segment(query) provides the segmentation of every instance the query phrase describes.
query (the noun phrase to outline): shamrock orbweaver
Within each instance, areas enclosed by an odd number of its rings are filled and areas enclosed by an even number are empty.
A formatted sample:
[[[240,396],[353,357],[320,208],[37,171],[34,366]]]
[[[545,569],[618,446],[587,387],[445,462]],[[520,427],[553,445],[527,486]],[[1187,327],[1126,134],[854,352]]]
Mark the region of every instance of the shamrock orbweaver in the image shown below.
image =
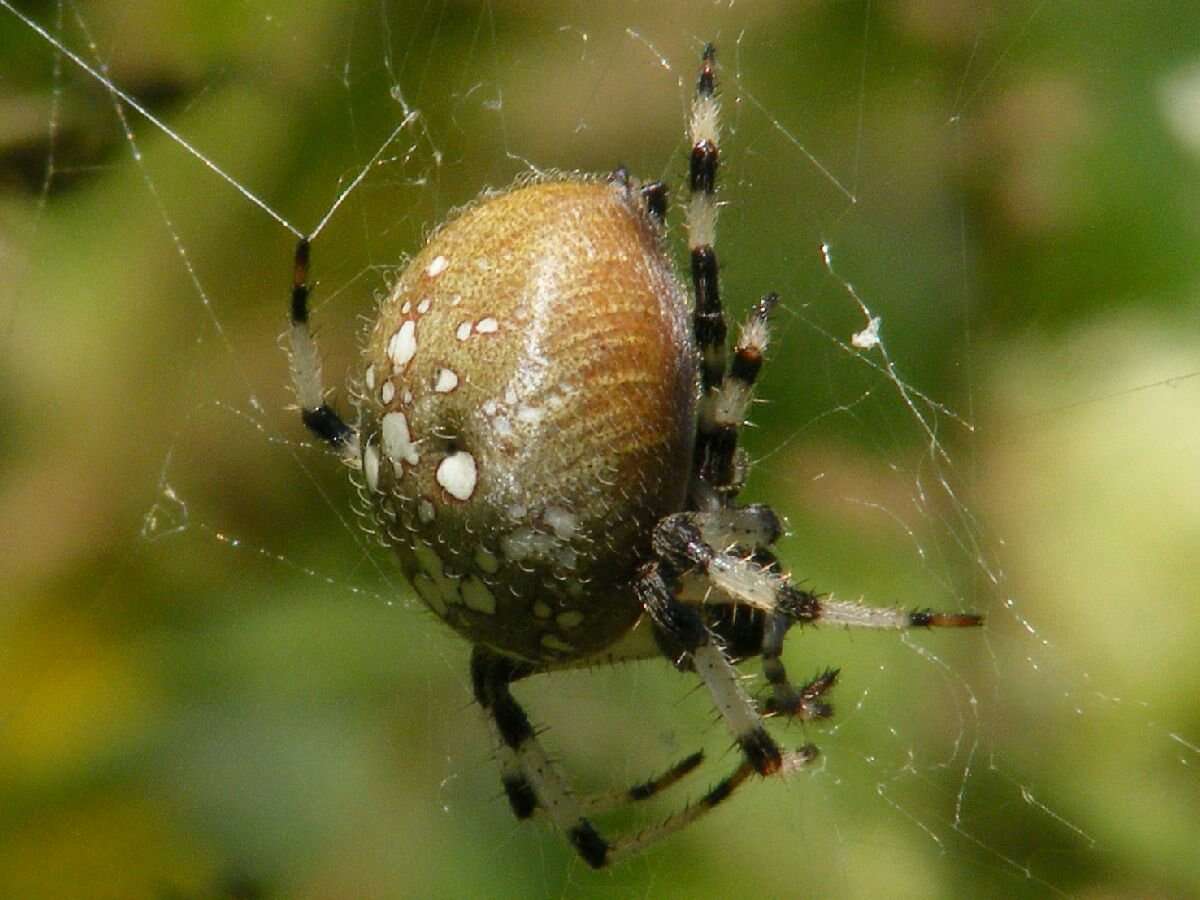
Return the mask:
[[[749,778],[794,770],[817,756],[812,744],[786,753],[772,738],[732,667],[736,660],[759,655],[770,691],[764,712],[815,720],[832,714],[823,698],[836,681],[836,669],[795,688],[782,663],[783,640],[791,624],[824,622],[867,628],[960,627],[981,624],[979,615],[875,608],[822,597],[793,585],[770,551],[783,528],[770,507],[735,503],[747,467],[737,439],[767,345],[774,294],[763,296],[742,328],[729,361],[714,245],[719,144],[714,49],[706,46],[689,123],[691,146],[687,219],[693,297],[690,301],[665,248],[666,186],[638,183],[622,169],[605,178],[573,174],[531,179],[483,197],[432,234],[383,302],[366,344],[356,426],[350,426],[326,403],[317,350],[308,325],[308,242],[297,248],[291,309],[291,372],[304,424],[360,471],[377,529],[394,549],[409,583],[432,611],[472,643],[471,681],[498,748],[503,787],[518,818],[545,813],[587,863],[598,868],[636,852],[708,813]],[[543,748],[509,685],[529,675],[659,656],[700,677],[742,754],[741,764],[703,796],[645,832],[605,838],[590,821],[594,814],[656,795],[699,766],[695,753],[644,784],[601,797],[578,798]]]

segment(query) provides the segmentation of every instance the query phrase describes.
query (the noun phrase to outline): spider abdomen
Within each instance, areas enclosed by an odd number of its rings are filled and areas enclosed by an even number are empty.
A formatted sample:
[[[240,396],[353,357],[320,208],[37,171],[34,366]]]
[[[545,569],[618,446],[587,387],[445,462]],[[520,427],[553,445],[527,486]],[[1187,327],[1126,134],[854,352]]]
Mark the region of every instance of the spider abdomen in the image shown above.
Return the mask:
[[[361,430],[364,476],[380,529],[398,553],[405,573],[428,606],[470,640],[535,662],[582,655],[608,646],[631,626],[641,612],[629,585],[649,551],[649,536],[657,519],[683,507],[690,469],[698,369],[688,303],[661,240],[660,226],[641,195],[624,181],[571,178],[530,183],[487,197],[441,228],[412,261],[381,308],[366,348]]]

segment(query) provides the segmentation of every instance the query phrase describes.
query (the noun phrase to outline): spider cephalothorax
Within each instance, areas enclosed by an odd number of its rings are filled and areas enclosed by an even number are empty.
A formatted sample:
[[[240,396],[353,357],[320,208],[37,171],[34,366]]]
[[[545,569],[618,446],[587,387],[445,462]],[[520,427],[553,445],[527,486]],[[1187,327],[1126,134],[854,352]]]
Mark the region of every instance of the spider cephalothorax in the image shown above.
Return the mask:
[[[688,227],[693,297],[687,297],[663,240],[666,192],[662,184],[638,184],[622,169],[605,178],[567,174],[530,180],[483,198],[435,232],[382,304],[366,345],[357,427],[348,426],[325,402],[318,357],[308,326],[307,241],[297,250],[292,309],[292,373],[305,424],[359,469],[378,531],[396,551],[406,576],[428,607],[473,644],[472,681],[499,748],[503,782],[514,812],[523,819],[541,810],[561,829],[586,862],[596,868],[638,850],[705,814],[754,773],[769,775],[808,763],[815,747],[784,753],[765,729],[759,711],[736,677],[731,660],[760,655],[768,685],[767,711],[811,720],[832,714],[822,697],[835,683],[833,669],[799,688],[790,685],[780,654],[790,625],[818,621],[877,628],[977,625],[978,615],[898,611],[827,599],[797,588],[778,568],[771,550],[782,529],[768,506],[735,504],[746,467],[736,442],[767,343],[773,293],[756,304],[728,361],[714,247],[718,128],[713,49],[706,47],[692,111]],[[700,764],[696,753],[645,784],[603,797],[577,798],[543,749],[508,685],[533,673],[663,655],[701,679],[744,756],[740,766],[703,797],[650,830],[612,840],[601,837],[588,816],[659,793]]]

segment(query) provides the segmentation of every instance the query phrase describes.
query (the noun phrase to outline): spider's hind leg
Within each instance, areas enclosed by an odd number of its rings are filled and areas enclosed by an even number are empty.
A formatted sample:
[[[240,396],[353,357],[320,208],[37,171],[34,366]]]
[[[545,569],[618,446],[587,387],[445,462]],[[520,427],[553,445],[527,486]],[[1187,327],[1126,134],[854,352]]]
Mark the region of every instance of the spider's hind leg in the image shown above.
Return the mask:
[[[582,808],[589,814],[600,814],[631,805],[637,804],[651,799],[679,783],[698,768],[704,760],[703,751],[697,751],[674,764],[666,770],[647,780],[625,789],[597,793],[579,797],[579,801]]]
[[[532,673],[531,667],[476,646],[471,658],[471,674],[475,697],[485,711],[501,751],[502,783],[514,812],[518,818],[529,818],[540,807],[568,839],[572,846],[590,867],[601,868],[608,860],[609,844],[582,813],[580,806],[560,772],[538,741],[528,717],[509,689],[511,682]]]
[[[582,859],[592,868],[600,868],[634,854],[703,817],[729,798],[755,770],[747,761],[699,798],[659,823],[638,832],[611,840],[602,836],[583,813],[597,813],[654,797],[697,769],[704,758],[701,752],[691,755],[654,778],[632,788],[581,799],[574,796],[558,768],[541,746],[525,713],[508,689],[511,682],[534,673],[535,669],[477,646],[472,656],[471,669],[475,697],[484,709],[499,747],[504,788],[516,816],[521,820],[543,812],[565,836]],[[815,758],[815,750],[796,755],[805,762]]]

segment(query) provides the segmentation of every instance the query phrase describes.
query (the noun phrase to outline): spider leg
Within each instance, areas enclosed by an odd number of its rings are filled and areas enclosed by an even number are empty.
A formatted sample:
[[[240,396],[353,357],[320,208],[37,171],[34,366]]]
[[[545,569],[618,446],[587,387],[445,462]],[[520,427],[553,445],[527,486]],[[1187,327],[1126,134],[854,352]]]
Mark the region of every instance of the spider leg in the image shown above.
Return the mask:
[[[832,714],[832,707],[818,699],[835,684],[837,670],[827,670],[800,688],[791,685],[782,657],[785,636],[795,620],[782,610],[768,611],[731,604],[707,607],[705,618],[708,624],[722,639],[727,650],[734,659],[761,656],[764,677],[773,691],[765,706],[767,714],[784,714],[804,720],[827,718]],[[766,570],[773,569],[777,561],[768,549],[782,535],[783,527],[777,514],[766,504],[753,504],[745,507],[731,506],[717,512],[700,514],[695,517],[703,542],[711,547],[746,556],[739,548],[753,548],[752,558]],[[707,577],[702,575],[699,585],[687,585],[702,604],[710,592]]]
[[[748,761],[696,801],[657,825],[643,831],[610,841],[602,836],[584,814],[605,811],[625,803],[646,800],[679,782],[699,766],[704,754],[696,752],[650,780],[624,791],[600,794],[581,800],[573,795],[558,768],[539,743],[526,714],[509,691],[509,684],[536,671],[532,666],[509,659],[477,646],[470,662],[475,697],[485,711],[500,753],[503,784],[516,818],[526,819],[541,811],[566,835],[573,848],[590,867],[599,868],[639,851],[702,817],[732,795],[753,770]],[[815,758],[815,749],[807,748],[795,757],[800,764]]]
[[[761,369],[769,336],[769,315],[778,302],[778,294],[770,293],[760,299],[741,328],[730,367],[719,385],[707,394],[700,404],[698,423],[698,439],[702,439],[705,449],[704,457],[697,457],[700,479],[729,502],[738,493],[745,478],[745,465],[738,447],[738,436],[752,398],[754,385]]]
[[[782,659],[784,640],[793,621],[783,612],[766,614],[761,653],[763,674],[772,691],[765,704],[765,711],[769,714],[780,714],[805,721],[828,718],[833,714],[832,706],[820,699],[835,685],[839,670],[829,668],[799,688],[792,686]]]
[[[471,659],[472,682],[476,698],[487,714],[501,752],[502,783],[517,819],[529,818],[540,807],[590,867],[599,868],[606,864],[610,845],[583,814],[581,807],[565,780],[538,740],[526,714],[508,689],[511,682],[532,672],[532,667],[476,646]]]
[[[799,588],[774,567],[774,557],[764,549],[771,530],[763,523],[755,541],[712,540],[745,532],[744,526],[749,508],[679,513],[663,519],[655,529],[654,546],[658,558],[677,571],[695,573],[707,589],[700,595],[694,582],[687,584],[697,604],[724,604],[729,611],[710,611],[706,617],[716,632],[729,635],[736,656],[762,655],[764,676],[773,690],[766,711],[807,719],[826,718],[833,709],[820,699],[835,684],[838,672],[829,669],[798,689],[790,684],[781,656],[785,636],[791,625],[823,622],[863,628],[906,629],[926,627],[969,627],[983,624],[981,615],[877,607],[825,597]],[[769,522],[769,507],[753,516],[761,523]],[[739,611],[753,614],[739,626],[735,617]],[[749,555],[739,548],[754,545],[759,549]]]
[[[742,604],[768,613],[780,612],[794,622],[839,624],[849,627],[897,630],[936,627],[971,627],[981,625],[984,617],[973,613],[945,612],[926,609],[908,611],[892,607],[879,607],[821,596],[797,587],[786,575],[767,566],[754,557],[727,550],[717,550],[704,539],[705,532],[721,528],[713,522],[724,515],[725,511],[710,512],[682,512],[663,518],[656,527],[653,541],[656,556],[670,560],[681,571],[692,569],[701,573],[716,590],[706,602]]]
[[[693,506],[709,509],[724,507],[739,490],[745,474],[737,447],[737,435],[744,418],[767,339],[767,318],[778,297],[770,293],[760,300],[742,330],[730,369],[726,372],[726,323],[719,292],[719,264],[715,248],[717,211],[716,190],[719,161],[720,107],[716,96],[715,48],[710,44],[705,47],[690,118],[689,201],[686,217],[695,301],[693,328],[701,358],[701,394],[694,453]]]
[[[676,785],[698,768],[704,760],[703,751],[697,751],[674,764],[666,770],[645,781],[625,789],[600,792],[580,797],[579,801],[582,808],[589,814],[599,814],[648,800]]]
[[[710,43],[704,49],[701,69],[692,106],[689,128],[692,146],[689,162],[689,202],[687,213],[691,273],[695,294],[694,329],[702,360],[701,375],[703,392],[707,393],[716,387],[724,376],[726,325],[719,295],[717,255],[714,248],[717,207],[715,196],[719,154],[719,105],[715,93],[715,48]]]
[[[708,627],[698,608],[680,601],[670,586],[677,583],[682,570],[676,567],[672,558],[665,557],[644,566],[634,586],[635,592],[652,619],[657,637],[665,655],[673,659],[679,668],[693,670],[706,686],[721,717],[753,770],[763,776],[789,770],[809,761],[794,754],[785,754],[764,727],[763,721],[752,699],[747,695],[729,658]]]
[[[308,239],[300,239],[295,252],[290,312],[290,370],[304,425],[318,437],[340,451],[347,462],[359,465],[358,432],[346,423],[326,401],[319,352],[309,324],[308,298],[310,291],[308,281],[310,246]]]
[[[782,657],[784,638],[795,621],[781,611],[769,612],[730,602],[704,602],[706,593],[711,594],[711,587],[706,591],[700,586],[706,582],[693,581],[685,586],[683,594],[686,601],[699,604],[708,627],[717,635],[727,653],[735,662],[760,656],[764,677],[772,692],[764,702],[764,712],[768,715],[782,714],[802,720],[824,719],[832,715],[832,707],[820,698],[834,686],[838,672],[832,669],[825,671],[798,688],[790,682]]]
[[[710,408],[716,403],[716,395],[725,376],[727,326],[720,298],[718,274],[719,265],[715,247],[717,210],[716,189],[719,160],[719,105],[715,92],[715,48],[710,44],[705,46],[689,123],[689,131],[692,148],[689,159],[689,198],[686,214],[691,276],[694,292],[693,332],[700,355],[701,396],[694,450],[693,476],[690,489],[691,505],[698,508],[717,508],[725,504],[705,481],[703,475],[709,452],[709,435],[702,425],[711,419]]]
[[[750,760],[744,760],[739,766],[696,801],[658,824],[620,841],[610,851],[610,862],[618,861],[623,857],[637,854],[650,845],[686,827],[710,812],[727,799],[753,775],[755,770]],[[818,752],[814,745],[808,744],[789,754],[787,772],[812,763],[817,758]]]

